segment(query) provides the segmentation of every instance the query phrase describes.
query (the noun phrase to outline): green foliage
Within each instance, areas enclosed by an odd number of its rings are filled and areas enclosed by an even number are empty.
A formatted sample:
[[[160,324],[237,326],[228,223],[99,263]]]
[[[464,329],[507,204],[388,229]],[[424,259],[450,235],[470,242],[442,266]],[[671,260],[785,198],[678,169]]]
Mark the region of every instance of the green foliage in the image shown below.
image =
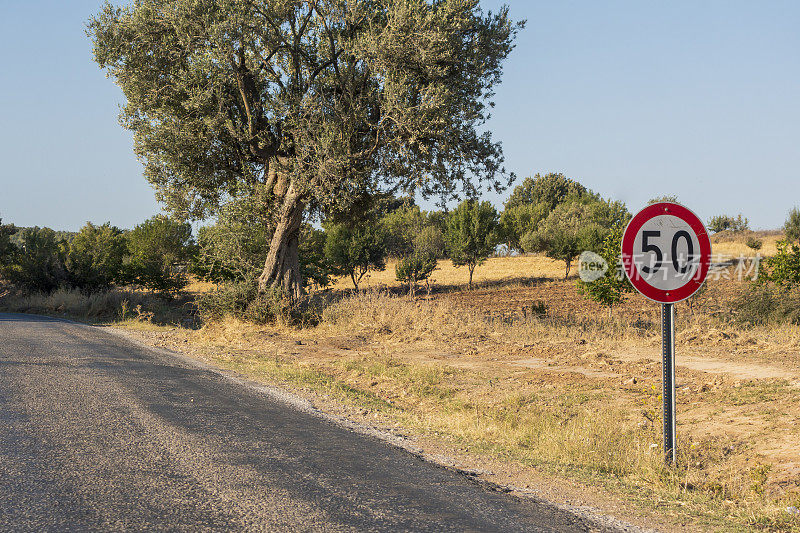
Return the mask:
[[[506,7],[487,13],[473,0],[379,2],[266,0],[174,0],[134,2],[119,8],[108,2],[88,24],[95,59],[121,87],[126,99],[120,120],[133,134],[136,152],[144,166],[144,174],[171,212],[200,219],[215,213],[230,195],[263,183],[253,198],[275,218],[273,251],[264,267],[262,282],[275,287],[299,283],[296,241],[292,237],[307,210],[323,213],[346,208],[369,191],[390,189],[450,199],[458,189],[473,194],[479,185],[501,190],[508,184],[501,147],[485,130],[495,83],[500,81],[503,62],[513,48],[513,39],[523,24],[511,22]]]
[[[783,241],[777,241],[777,252],[772,256],[765,259],[762,270],[759,274],[759,280],[773,282],[781,286],[792,285],[796,285],[800,283],[800,245]]]
[[[621,244],[625,226],[622,222],[618,222],[610,230],[596,252],[608,264],[608,269],[603,277],[590,282],[585,282],[580,279],[578,281],[578,289],[580,294],[601,304],[608,307],[610,313],[614,305],[620,304],[624,300],[626,293],[632,292],[633,288],[627,277],[622,270],[621,259]]]
[[[791,209],[788,216],[783,229],[784,229],[786,239],[790,242],[800,242],[800,209],[796,208]]]
[[[5,269],[13,262],[16,251],[16,246],[12,243],[11,238],[13,235],[17,233],[17,228],[12,224],[2,224],[2,219],[0,219],[0,276],[2,276]]]
[[[763,241],[753,236],[749,236],[745,241],[746,246],[755,251],[760,250],[763,245]]]
[[[198,295],[196,302],[199,316],[206,320],[219,319],[226,316],[230,316],[261,324],[275,321],[284,311],[281,294],[277,291],[267,291],[260,294],[255,280],[228,280],[221,283],[212,291]]]
[[[300,245],[300,271],[305,285],[312,283],[318,288],[323,288],[330,285],[332,272],[325,255],[325,249],[326,235],[324,231],[315,228],[308,224],[304,224],[301,228]]]
[[[546,203],[538,203],[536,204],[529,204],[507,205],[500,216],[498,231],[498,236],[499,240],[506,244],[509,249],[514,249],[518,250],[522,249],[521,240],[524,235],[535,228],[540,222],[546,218],[551,209]]]
[[[65,251],[66,243],[58,238],[53,229],[33,227],[22,230],[20,237],[20,245],[13,255],[13,259],[4,270],[4,277],[17,287],[30,292],[36,292],[49,293],[67,283],[67,274],[65,266]]]
[[[453,211],[449,214],[447,229],[445,237],[450,258],[456,267],[466,265],[469,271],[469,286],[472,287],[473,274],[476,266],[483,263],[494,251],[496,244],[496,230],[498,222],[498,214],[489,201],[480,202],[476,200],[465,200]]]
[[[401,282],[407,284],[410,292],[413,297],[417,283],[428,278],[432,272],[436,269],[437,265],[436,257],[433,254],[419,251],[401,259],[396,266],[396,279]]]
[[[514,190],[505,204],[506,208],[529,204],[544,204],[548,212],[553,209],[559,204],[587,197],[596,198],[595,194],[578,182],[566,177],[560,173],[550,173],[543,175],[537,173],[533,178],[528,177],[518,186]]]
[[[258,216],[250,198],[246,196],[230,201],[219,210],[216,224],[202,227],[198,231],[198,259],[192,271],[201,279],[213,282],[254,280],[261,271],[269,246],[272,233],[272,225],[268,216]]]
[[[367,223],[358,225],[334,224],[326,226],[326,236],[324,248],[324,255],[332,273],[339,275],[346,275],[350,276],[355,288],[358,289],[358,284],[365,274],[372,270],[383,270],[385,266],[386,250],[384,233],[380,225]]]
[[[126,235],[130,255],[127,269],[130,280],[151,290],[166,294],[178,292],[188,284],[187,272],[196,255],[196,247],[192,239],[192,230],[190,225],[162,215],[157,215],[138,225]]]
[[[69,284],[74,287],[89,292],[101,291],[109,288],[113,284],[124,281],[123,270],[123,262],[127,252],[127,244],[125,236],[120,229],[112,226],[108,223],[98,226],[89,222],[72,238],[66,246],[65,265]]]
[[[536,230],[530,231],[523,236],[521,243],[525,252],[544,252],[548,257],[565,262],[565,279],[569,274],[572,262],[582,251],[595,249],[607,236],[610,228],[627,221],[630,216],[623,203],[614,201],[581,200],[573,202],[560,204],[541,222]]]
[[[446,257],[446,244],[444,235],[441,229],[436,225],[427,225],[416,234],[413,239],[413,247],[414,253],[420,253],[431,256],[435,259],[440,259]]]
[[[708,222],[707,226],[709,230],[715,233],[728,230],[735,232],[741,232],[749,229],[749,220],[740,214],[736,217],[725,215],[720,215],[712,217]]]
[[[413,244],[414,238],[423,228],[426,224],[426,216],[417,205],[409,204],[393,211],[384,216],[381,221],[385,232],[387,255],[396,258],[403,257],[412,253],[414,248]]]

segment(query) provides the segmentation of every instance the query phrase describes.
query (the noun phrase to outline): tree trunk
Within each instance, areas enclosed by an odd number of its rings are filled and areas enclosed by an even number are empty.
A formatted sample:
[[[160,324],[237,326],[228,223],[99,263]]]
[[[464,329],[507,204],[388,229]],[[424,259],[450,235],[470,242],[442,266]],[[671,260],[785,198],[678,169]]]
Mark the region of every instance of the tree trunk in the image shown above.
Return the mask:
[[[571,268],[571,260],[566,260],[566,265],[565,280],[567,279]]]
[[[470,265],[469,267],[468,265],[469,273],[469,289],[471,290],[473,287],[473,275],[475,266],[474,265]]]
[[[302,293],[302,283],[299,266],[299,235],[305,206],[291,184],[284,197],[277,223],[270,245],[263,272],[259,278],[259,291],[264,292],[269,288],[280,289],[294,299],[298,299]]]

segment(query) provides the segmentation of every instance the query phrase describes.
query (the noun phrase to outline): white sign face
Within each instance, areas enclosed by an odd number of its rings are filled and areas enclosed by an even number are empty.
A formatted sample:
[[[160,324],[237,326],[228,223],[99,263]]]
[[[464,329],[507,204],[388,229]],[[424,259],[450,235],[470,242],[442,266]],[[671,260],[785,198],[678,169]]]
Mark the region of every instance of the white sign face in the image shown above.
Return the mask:
[[[657,215],[644,223],[636,234],[633,245],[633,261],[641,278],[650,286],[663,291],[673,291],[682,287],[698,275],[701,256],[701,246],[697,235],[690,225],[681,218],[671,215]]]

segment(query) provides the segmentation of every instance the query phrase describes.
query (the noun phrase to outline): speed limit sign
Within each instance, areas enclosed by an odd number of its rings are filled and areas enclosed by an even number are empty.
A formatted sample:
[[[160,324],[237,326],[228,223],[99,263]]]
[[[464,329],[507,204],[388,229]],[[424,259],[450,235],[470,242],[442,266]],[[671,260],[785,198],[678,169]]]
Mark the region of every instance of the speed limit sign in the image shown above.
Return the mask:
[[[674,303],[688,298],[701,287],[708,273],[711,256],[711,244],[703,222],[691,211],[680,204],[661,202],[647,207],[634,216],[625,231],[622,242],[622,260],[625,271],[633,286],[645,296],[659,303]]]
[[[711,259],[711,244],[706,230],[702,222],[692,211],[681,205],[669,202],[660,202],[646,207],[634,216],[624,232],[621,249],[621,257],[624,270],[632,285],[646,297],[662,304],[663,403],[664,443],[665,456],[669,462],[675,463],[677,458],[676,452],[675,419],[676,408],[675,389],[674,330],[674,303],[684,300],[699,290],[708,275]]]

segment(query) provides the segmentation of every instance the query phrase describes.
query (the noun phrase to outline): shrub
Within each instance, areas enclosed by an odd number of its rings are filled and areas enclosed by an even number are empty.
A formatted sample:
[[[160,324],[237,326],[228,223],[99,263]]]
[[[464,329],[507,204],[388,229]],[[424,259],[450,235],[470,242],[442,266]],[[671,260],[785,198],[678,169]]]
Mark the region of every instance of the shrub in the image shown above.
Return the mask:
[[[410,293],[413,299],[416,288],[416,284],[421,281],[427,279],[437,266],[436,256],[429,252],[424,252],[420,251],[401,259],[396,266],[396,279],[399,281],[408,285]]]
[[[599,248],[597,253],[606,262],[608,269],[602,277],[593,281],[585,282],[579,279],[578,284],[579,293],[607,307],[610,315],[614,306],[624,301],[626,293],[632,292],[633,288],[627,277],[622,270],[621,259],[621,242],[625,227],[622,223],[618,223],[611,229]]]
[[[766,281],[770,281],[780,285],[795,285],[800,283],[800,246],[784,241],[778,241],[775,255],[767,258],[764,262],[764,268],[760,274],[759,279]]]
[[[718,233],[727,230],[735,232],[741,232],[749,229],[749,220],[740,214],[736,218],[726,215],[720,215],[712,217],[708,222],[707,227],[711,232]]]
[[[14,285],[28,292],[36,292],[49,293],[66,283],[67,279],[64,259],[65,253],[65,244],[51,228],[24,228],[19,236],[21,244],[13,255],[13,260],[4,270],[4,276]]]
[[[99,226],[88,223],[74,236],[67,246],[65,262],[69,284],[74,287],[90,292],[106,290],[114,283],[120,283],[123,279],[123,262],[127,252],[127,245],[125,237],[121,230],[107,223]]]
[[[786,239],[790,242],[796,242],[800,241],[800,209],[795,207],[790,212],[783,228],[785,233]]]
[[[745,241],[746,246],[755,251],[760,250],[763,245],[763,241],[753,236],[749,236]]]
[[[283,303],[282,296],[279,291],[269,290],[264,293],[259,293],[255,279],[239,281],[225,281],[221,283],[212,291],[198,295],[196,301],[199,316],[207,321],[230,316],[261,324],[275,321],[285,310]]]
[[[135,227],[127,236],[128,247],[130,256],[127,272],[130,280],[148,289],[165,294],[177,293],[188,284],[187,272],[196,255],[196,247],[193,242],[191,226],[187,223],[182,223],[162,215],[156,215]]]
[[[15,226],[11,224],[2,224],[2,219],[0,219],[0,276],[2,276],[4,269],[12,263],[16,252],[16,248],[11,240],[11,236],[15,234],[17,230]]]
[[[447,249],[454,266],[467,266],[469,273],[469,287],[472,288],[473,274],[476,266],[483,263],[493,252],[496,244],[496,231],[498,215],[494,207],[487,201],[465,200],[449,215],[446,235]]]
[[[381,270],[385,268],[386,249],[383,229],[377,224],[366,223],[354,226],[346,224],[333,224],[326,227],[326,236],[324,248],[324,256],[334,274],[350,276],[356,290],[360,281],[366,273],[372,270]]]

